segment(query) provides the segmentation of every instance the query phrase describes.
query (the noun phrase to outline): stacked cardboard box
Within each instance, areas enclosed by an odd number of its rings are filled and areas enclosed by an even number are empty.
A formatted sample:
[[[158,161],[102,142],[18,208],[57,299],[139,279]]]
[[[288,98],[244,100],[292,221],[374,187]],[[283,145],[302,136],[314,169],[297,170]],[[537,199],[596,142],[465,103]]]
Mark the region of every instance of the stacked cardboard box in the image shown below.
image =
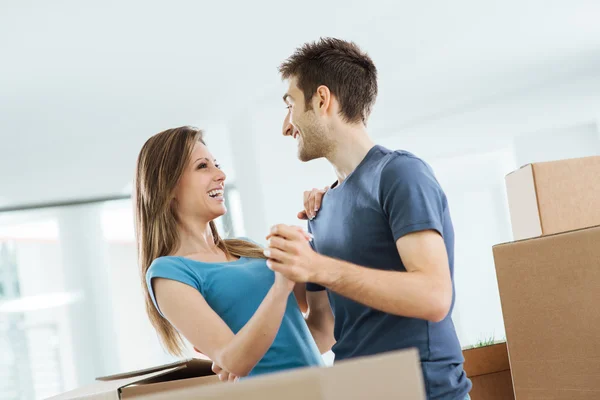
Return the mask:
[[[531,164],[506,177],[513,232],[516,241],[495,246],[493,250],[508,344],[509,355],[516,400],[537,399],[600,399],[600,307],[600,191],[600,156],[588,158]]]
[[[506,178],[507,192],[514,240],[519,240],[564,232],[593,226],[600,225],[600,156],[529,164],[510,174]]]
[[[95,383],[55,397],[50,400],[69,400],[73,399],[104,400],[133,399],[137,400],[198,399],[225,400],[304,400],[308,399],[321,400],[377,399],[382,400],[402,399],[411,400],[425,400],[424,386],[418,351],[413,349],[340,362],[333,367],[305,368],[247,379],[234,383],[220,383],[211,370],[211,362],[204,360],[186,360],[176,363],[97,379]]]
[[[473,385],[470,395],[473,400],[514,400],[514,395],[506,343],[498,343],[492,345],[469,349],[464,349],[463,354],[465,359],[464,368]]]

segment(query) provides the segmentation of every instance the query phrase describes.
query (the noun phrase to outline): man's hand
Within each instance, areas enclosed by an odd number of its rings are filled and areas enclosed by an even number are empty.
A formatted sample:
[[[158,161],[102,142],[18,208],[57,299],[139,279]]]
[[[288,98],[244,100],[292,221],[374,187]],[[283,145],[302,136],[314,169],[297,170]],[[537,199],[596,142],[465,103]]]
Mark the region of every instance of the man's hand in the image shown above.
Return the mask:
[[[294,282],[316,282],[319,271],[317,267],[319,255],[311,247],[308,242],[306,234],[300,228],[282,224],[273,226],[271,233],[267,236],[268,242],[268,247],[264,253],[268,259],[267,264],[273,271],[278,272]]]
[[[314,188],[312,191],[304,191],[304,210],[298,213],[297,217],[302,220],[313,219],[320,208],[321,207],[322,199],[325,194],[329,189],[329,186],[327,186],[322,190]]]

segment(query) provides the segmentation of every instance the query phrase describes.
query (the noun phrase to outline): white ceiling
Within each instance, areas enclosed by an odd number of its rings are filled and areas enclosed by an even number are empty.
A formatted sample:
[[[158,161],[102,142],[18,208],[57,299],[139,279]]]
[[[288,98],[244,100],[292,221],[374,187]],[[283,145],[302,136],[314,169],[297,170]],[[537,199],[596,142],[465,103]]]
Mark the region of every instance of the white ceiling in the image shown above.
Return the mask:
[[[379,132],[399,131],[476,104],[534,87],[600,71],[600,1],[542,0],[369,1],[347,0],[283,3],[270,0],[240,1],[33,1],[5,0],[0,3],[0,190],[0,203],[7,205],[114,194],[122,191],[130,180],[138,149],[147,137],[167,127],[190,124],[204,127],[224,123],[239,112],[255,107],[257,99],[278,104],[281,94],[277,66],[299,44],[325,35],[355,40],[372,55],[380,72],[380,93],[372,127]]]

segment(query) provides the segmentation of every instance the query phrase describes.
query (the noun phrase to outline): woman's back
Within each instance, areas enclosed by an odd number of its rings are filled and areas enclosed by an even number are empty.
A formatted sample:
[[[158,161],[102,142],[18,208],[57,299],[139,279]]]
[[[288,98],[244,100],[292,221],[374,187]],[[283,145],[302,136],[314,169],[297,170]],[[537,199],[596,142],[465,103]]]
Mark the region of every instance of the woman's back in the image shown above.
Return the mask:
[[[266,265],[266,260],[262,259],[242,257],[236,261],[220,263],[206,263],[178,256],[169,256],[155,259],[146,275],[146,281],[154,304],[158,308],[151,282],[152,278],[165,278],[181,282],[198,290],[210,306],[223,320],[235,334],[250,320],[274,283],[274,273]],[[284,316],[279,330],[271,346],[249,375],[250,376],[301,367],[322,365],[322,359],[292,293],[288,299]]]

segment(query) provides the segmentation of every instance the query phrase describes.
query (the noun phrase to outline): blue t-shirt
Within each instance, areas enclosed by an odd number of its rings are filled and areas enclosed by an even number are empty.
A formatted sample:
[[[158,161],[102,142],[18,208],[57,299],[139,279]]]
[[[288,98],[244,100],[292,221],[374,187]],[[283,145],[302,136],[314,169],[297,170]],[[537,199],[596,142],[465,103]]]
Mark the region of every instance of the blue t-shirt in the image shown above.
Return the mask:
[[[385,270],[406,271],[397,250],[396,241],[408,233],[425,230],[435,230],[443,236],[447,250],[452,281],[454,266],[454,233],[446,197],[429,166],[422,160],[407,152],[390,150],[375,145],[352,173],[340,184],[327,192],[315,219],[309,222],[309,229],[314,235],[313,247],[321,254],[369,268]],[[412,347],[419,348],[428,399],[463,399],[470,390],[471,384],[463,369],[464,358],[450,314],[442,322],[434,323],[420,319],[397,316],[378,311],[333,292],[327,291],[335,317],[334,335],[337,341],[333,348],[336,361]],[[307,290],[325,290],[321,286],[309,283]]]
[[[169,256],[156,259],[147,271],[146,282],[155,307],[159,310],[151,284],[152,278],[165,278],[181,282],[198,290],[210,306],[236,334],[252,317],[274,283],[274,273],[266,265],[266,260],[241,257],[238,261],[220,263],[207,263],[176,256]],[[323,361],[292,292],[288,300],[286,310],[279,330],[271,346],[248,376],[252,376],[294,368],[322,365]]]

